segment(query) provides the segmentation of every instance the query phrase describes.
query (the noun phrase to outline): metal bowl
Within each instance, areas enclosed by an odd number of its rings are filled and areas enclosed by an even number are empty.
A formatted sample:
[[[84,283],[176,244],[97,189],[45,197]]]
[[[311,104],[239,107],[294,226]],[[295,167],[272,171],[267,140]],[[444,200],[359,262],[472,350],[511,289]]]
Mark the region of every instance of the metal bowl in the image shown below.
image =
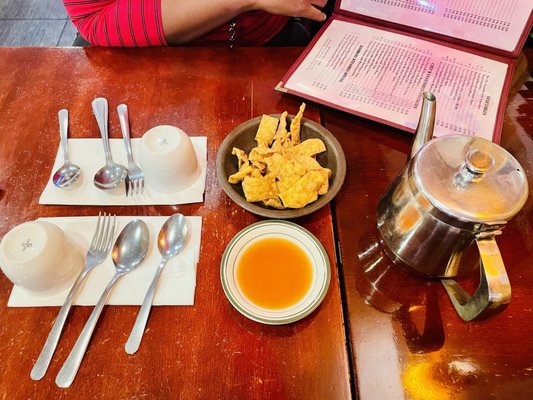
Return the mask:
[[[231,185],[228,181],[228,177],[238,171],[237,158],[231,154],[233,147],[240,148],[248,154],[252,148],[256,147],[255,135],[262,117],[257,117],[241,124],[226,136],[218,150],[216,162],[216,171],[219,183],[227,195],[240,206],[248,211],[260,216],[279,219],[290,219],[304,216],[310,214],[328,204],[335,196],[342,186],[346,172],[346,162],[344,153],[337,139],[324,127],[306,118],[302,118],[301,125],[301,141],[311,138],[321,138],[326,147],[326,151],[316,156],[317,160],[322,167],[329,168],[332,172],[329,191],[324,195],[320,196],[315,202],[311,203],[300,209],[286,209],[280,210],[265,206],[260,203],[251,203],[246,200],[243,192],[241,183]],[[290,126],[293,116],[287,116],[287,125]],[[279,118],[281,114],[271,114],[271,116]]]

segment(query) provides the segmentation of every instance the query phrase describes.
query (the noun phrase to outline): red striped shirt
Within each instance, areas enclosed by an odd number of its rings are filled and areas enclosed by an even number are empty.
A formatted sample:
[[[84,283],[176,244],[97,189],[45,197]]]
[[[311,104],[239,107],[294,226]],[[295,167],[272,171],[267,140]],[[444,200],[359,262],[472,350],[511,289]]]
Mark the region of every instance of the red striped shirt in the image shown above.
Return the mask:
[[[161,0],[62,0],[73,23],[81,35],[93,46],[118,46],[122,47],[163,46],[167,45],[163,29],[161,13]],[[258,46],[262,45],[275,36],[287,22],[287,17],[268,14],[260,11],[254,11],[238,16],[235,20],[235,46]],[[222,26],[205,36],[188,45],[210,45],[227,46],[229,42],[229,23]]]

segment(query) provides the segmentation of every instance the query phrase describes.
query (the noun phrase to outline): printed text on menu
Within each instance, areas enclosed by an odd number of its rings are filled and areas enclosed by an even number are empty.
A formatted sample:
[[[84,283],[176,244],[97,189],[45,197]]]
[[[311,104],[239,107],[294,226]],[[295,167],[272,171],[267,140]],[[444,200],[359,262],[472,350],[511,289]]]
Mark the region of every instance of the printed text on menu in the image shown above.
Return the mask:
[[[410,26],[503,50],[511,53],[517,44],[526,24],[533,7],[533,1],[529,0],[378,0],[342,0],[340,6],[343,10],[392,22],[402,25]]]
[[[498,107],[508,65],[496,61],[414,38],[335,19],[324,32],[307,56],[284,85],[287,88],[357,112],[376,117],[414,130],[418,122],[421,106],[421,92],[430,90],[437,98],[437,109],[435,135],[462,134],[482,137],[491,140],[495,129]]]

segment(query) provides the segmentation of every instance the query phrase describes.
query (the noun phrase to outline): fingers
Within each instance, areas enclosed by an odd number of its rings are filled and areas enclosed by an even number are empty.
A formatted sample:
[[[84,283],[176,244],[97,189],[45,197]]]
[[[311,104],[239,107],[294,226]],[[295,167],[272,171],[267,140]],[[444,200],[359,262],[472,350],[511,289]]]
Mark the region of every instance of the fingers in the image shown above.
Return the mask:
[[[306,9],[305,14],[300,16],[306,18],[320,22],[326,20],[326,15],[320,9],[326,5],[328,0],[309,0],[309,5]]]
[[[300,17],[306,18],[312,20],[320,22],[324,21],[326,18],[326,14],[321,11],[313,6],[309,6],[309,7],[305,9],[302,13],[302,15],[297,15]]]

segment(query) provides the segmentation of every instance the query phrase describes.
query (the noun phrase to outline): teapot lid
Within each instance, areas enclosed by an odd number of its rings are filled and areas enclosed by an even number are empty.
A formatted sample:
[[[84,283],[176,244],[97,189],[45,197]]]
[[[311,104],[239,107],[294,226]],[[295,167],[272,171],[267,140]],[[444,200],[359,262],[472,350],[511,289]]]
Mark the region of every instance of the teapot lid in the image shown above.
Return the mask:
[[[413,160],[412,172],[416,185],[433,206],[446,214],[464,221],[484,223],[504,223],[514,216],[526,202],[528,195],[527,179],[523,168],[511,154],[497,144],[481,138],[462,135],[450,135],[433,139],[420,149]]]

